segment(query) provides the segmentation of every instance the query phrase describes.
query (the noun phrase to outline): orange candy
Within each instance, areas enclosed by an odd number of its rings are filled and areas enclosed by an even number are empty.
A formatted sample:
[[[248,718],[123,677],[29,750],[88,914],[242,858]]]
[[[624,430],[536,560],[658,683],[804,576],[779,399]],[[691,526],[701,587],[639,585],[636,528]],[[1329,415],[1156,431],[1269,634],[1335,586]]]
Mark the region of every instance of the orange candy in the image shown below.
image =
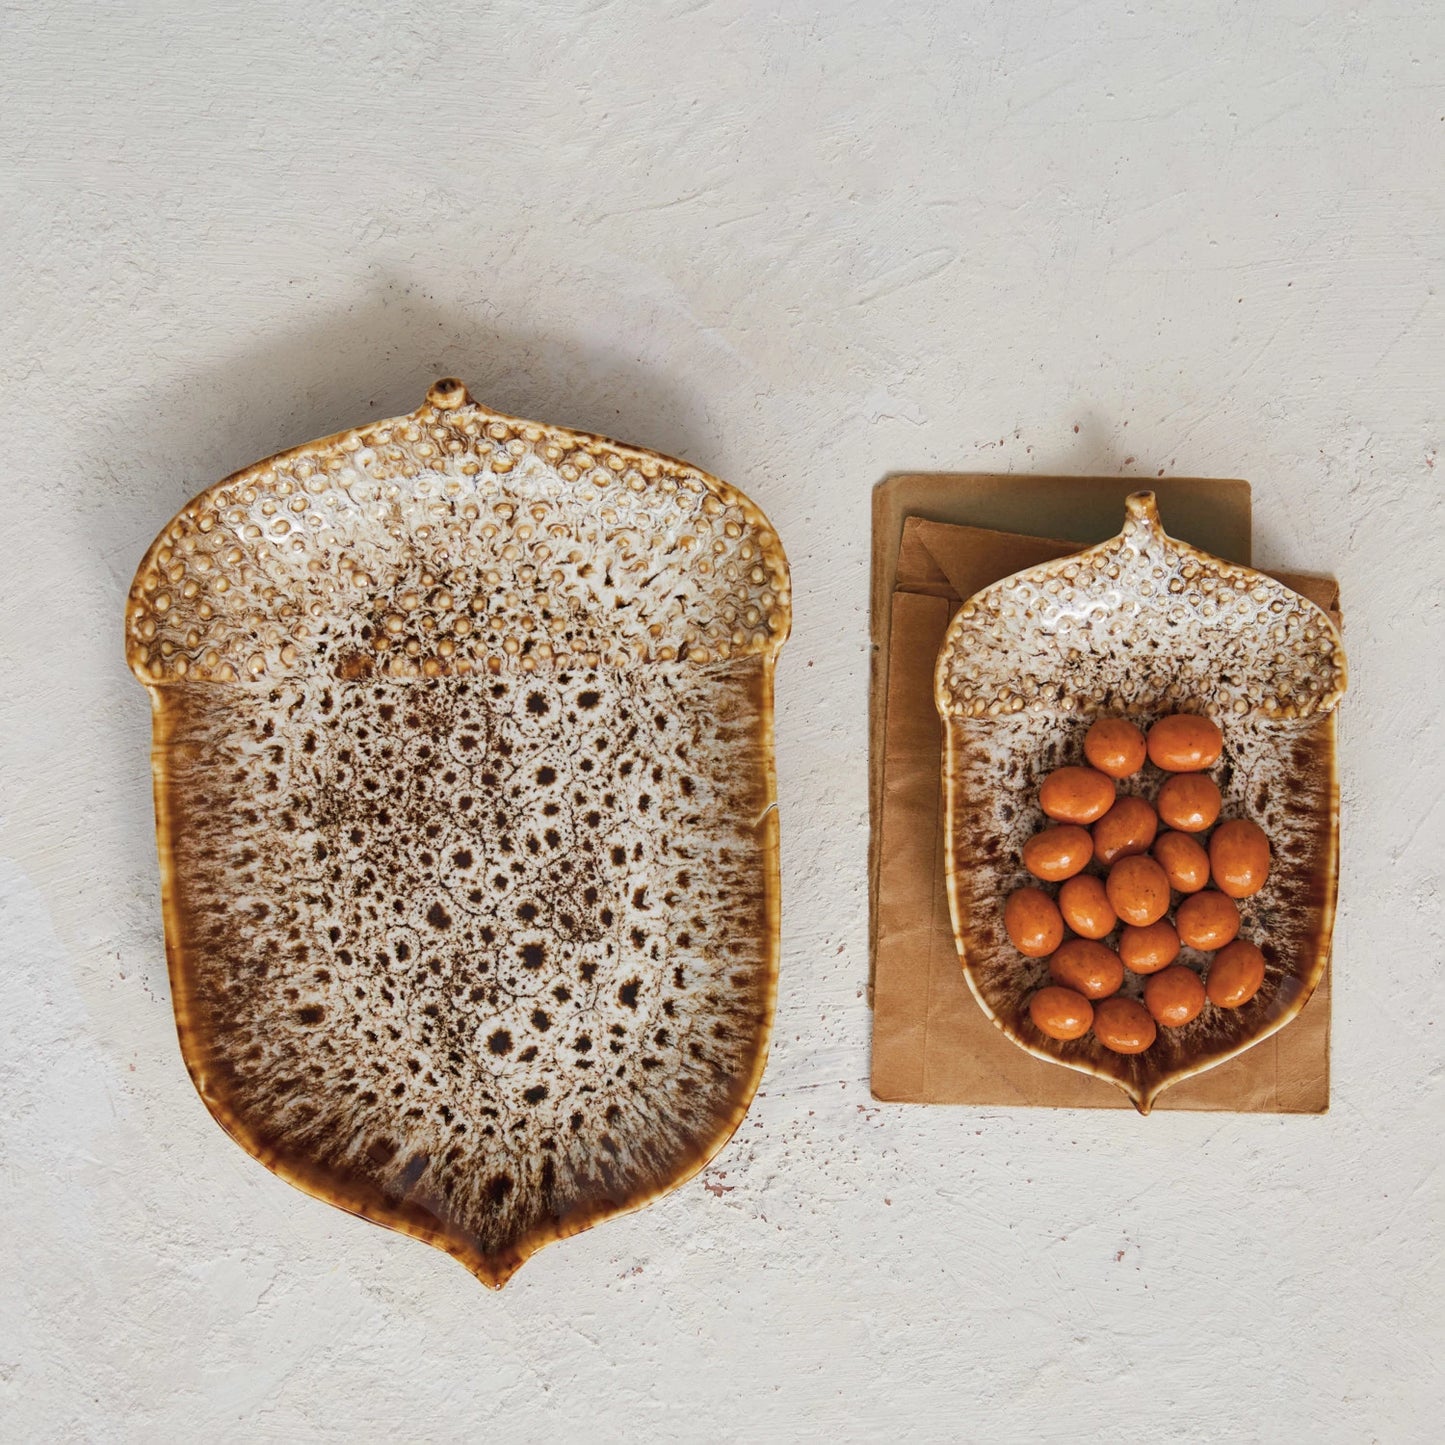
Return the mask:
[[[1211,870],[1216,886],[1224,893],[1235,899],[1252,896],[1261,889],[1268,875],[1271,862],[1271,852],[1268,838],[1256,824],[1247,819],[1232,819],[1219,825],[1211,837],[1209,847]]]
[[[1189,714],[1173,714],[1160,719],[1149,731],[1147,742],[1148,757],[1160,768],[1172,772],[1193,772],[1209,768],[1221,756],[1223,740],[1219,728],[1207,718]]]
[[[1073,938],[1064,942],[1049,959],[1050,974],[1057,983],[1092,1000],[1106,997],[1117,992],[1123,982],[1124,968],[1118,955],[1101,943],[1085,938]]]
[[[1066,881],[1059,890],[1058,907],[1070,929],[1087,939],[1101,939],[1111,932],[1118,922],[1117,915],[1109,900],[1104,883],[1093,875],[1081,874]]]
[[[1143,927],[1129,925],[1122,929],[1118,945],[1119,958],[1131,972],[1142,975],[1153,974],[1172,964],[1180,953],[1180,937],[1174,926],[1163,918],[1154,923]]]
[[[1087,830],[1076,825],[1060,825],[1042,830],[1024,844],[1021,855],[1024,866],[1034,877],[1051,882],[1062,881],[1080,872],[1093,856],[1094,840]]]
[[[1265,958],[1257,946],[1245,940],[1237,940],[1218,952],[1210,966],[1206,986],[1209,1000],[1218,1007],[1231,1009],[1240,1007],[1249,1002],[1262,986],[1265,974]]]
[[[1159,816],[1169,827],[1189,833],[1204,831],[1213,825],[1221,812],[1222,798],[1218,786],[1204,773],[1177,773],[1166,779],[1159,790],[1157,804]]]
[[[1152,859],[1141,855],[1123,857],[1111,868],[1106,886],[1108,901],[1120,919],[1136,926],[1145,926],[1160,920],[1167,911],[1170,900],[1169,880],[1161,866]]]
[[[1115,801],[1115,785],[1112,779],[1091,768],[1068,766],[1053,771],[1040,786],[1039,803],[1046,815],[1059,822],[1081,825],[1091,824],[1104,815]]]
[[[1052,953],[1061,943],[1063,936],[1063,923],[1059,909],[1051,898],[1041,890],[1025,886],[1009,894],[1004,911],[1005,928],[1011,941],[1018,950],[1027,957],[1041,957]]]
[[[1112,865],[1118,858],[1146,852],[1154,840],[1158,825],[1158,817],[1149,803],[1137,797],[1123,796],[1118,798],[1108,812],[1094,824],[1092,829],[1094,856],[1105,866]]]
[[[1122,718],[1101,718],[1094,722],[1086,733],[1083,746],[1086,759],[1098,771],[1116,779],[1127,778],[1142,766],[1146,757],[1145,737],[1135,725]]]
[[[1047,957],[1050,981],[1028,999],[1029,1018],[1043,1036],[1067,1043],[1091,1032],[1101,1046],[1122,1055],[1142,1054],[1157,1041],[1159,1027],[1182,1028],[1198,1017],[1208,1001],[1223,1009],[1243,1007],[1260,992],[1266,976],[1265,956],[1254,943],[1238,938],[1241,920],[1237,901],[1261,889],[1272,865],[1269,839],[1255,823],[1241,818],[1218,822],[1222,807],[1220,787],[1205,773],[1223,754],[1223,734],[1208,717],[1180,713],[1160,718],[1146,735],[1122,717],[1097,719],[1087,730],[1083,750],[1090,766],[1061,766],[1042,780],[1038,802],[1052,823],[1022,845],[1022,863],[1033,877],[1058,890],[1029,886],[1013,890],[1004,903],[1003,923],[1014,948],[1032,960]],[[1117,792],[1117,780],[1132,776],[1148,761],[1170,774],[1160,785],[1155,802]],[[1182,947],[1215,954],[1206,978],[1178,961]],[[1120,994],[1127,971],[1143,978],[1143,1002]],[[1117,950],[1101,942],[1119,928]],[[1093,860],[1103,866],[1103,876],[1084,871]],[[1171,916],[1171,897],[1183,895]]]
[[[1205,987],[1198,974],[1183,965],[1174,965],[1149,977],[1144,986],[1144,1004],[1154,1019],[1163,1026],[1173,1028],[1182,1027],[1195,1019],[1202,1010],[1206,999]]]
[[[1030,999],[1029,1012],[1033,1023],[1047,1036],[1062,1041],[1077,1039],[1088,1032],[1093,1022],[1093,1008],[1087,999],[1071,989],[1055,986],[1047,986],[1036,992]]]
[[[1147,1009],[1137,1001],[1121,996],[1115,996],[1101,1001],[1093,1009],[1093,1032],[1100,1044],[1114,1052],[1129,1055],[1142,1053],[1152,1045],[1157,1035],[1156,1024]]]
[[[1223,948],[1237,936],[1240,928],[1240,916],[1236,904],[1223,893],[1211,889],[1196,893],[1182,900],[1176,911],[1175,924],[1180,940],[1189,947],[1210,952]]]
[[[1182,893],[1193,893],[1205,887],[1209,880],[1209,858],[1203,846],[1193,838],[1178,832],[1166,832],[1158,835],[1153,848],[1153,855],[1164,870],[1171,887]]]

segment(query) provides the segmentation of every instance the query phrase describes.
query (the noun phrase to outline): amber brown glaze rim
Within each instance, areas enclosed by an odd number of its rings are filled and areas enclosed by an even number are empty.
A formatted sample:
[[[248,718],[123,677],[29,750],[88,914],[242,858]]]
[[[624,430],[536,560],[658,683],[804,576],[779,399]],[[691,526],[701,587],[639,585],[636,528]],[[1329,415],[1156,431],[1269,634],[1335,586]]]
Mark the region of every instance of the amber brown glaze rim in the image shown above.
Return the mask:
[[[288,1184],[342,1211],[410,1237],[450,1255],[487,1287],[500,1290],[530,1257],[549,1244],[580,1234],[600,1223],[639,1211],[699,1175],[731,1139],[748,1113],[766,1067],[775,1020],[780,953],[781,912],[775,735],[774,680],[777,654],[791,631],[791,605],[763,655],[762,754],[766,761],[765,804],[756,826],[766,831],[762,850],[770,862],[765,883],[767,970],[765,1004],[750,1074],[741,1081],[734,1110],[677,1170],[648,1191],[621,1201],[607,1200],[522,1236],[506,1251],[492,1255],[477,1249],[439,1225],[431,1212],[401,1204],[388,1208],[325,1177],[325,1172],[268,1146],[207,1088],[194,1019],[194,1003],[188,966],[175,940],[182,936],[172,858],[172,823],[167,774],[167,744],[158,697],[162,687],[139,674],[128,628],[133,602],[127,610],[127,656],[153,701],[152,773],[167,966],[180,1051],[191,1081],[212,1118],[243,1150]],[[424,419],[429,408],[444,412],[476,404],[462,381],[444,377],[429,390],[425,406],[406,416],[375,421],[281,451],[227,476],[193,497],[180,512],[193,508],[211,494],[289,458],[322,453],[344,438],[409,420]],[[740,501],[761,517],[761,510],[740,490],[678,458],[621,443],[600,434],[580,432],[479,409],[486,419],[534,427],[567,443],[604,446],[627,459],[656,461],[686,468],[723,499]],[[163,542],[169,523],[148,549],[137,571],[138,580]],[[784,556],[774,529],[776,556]]]

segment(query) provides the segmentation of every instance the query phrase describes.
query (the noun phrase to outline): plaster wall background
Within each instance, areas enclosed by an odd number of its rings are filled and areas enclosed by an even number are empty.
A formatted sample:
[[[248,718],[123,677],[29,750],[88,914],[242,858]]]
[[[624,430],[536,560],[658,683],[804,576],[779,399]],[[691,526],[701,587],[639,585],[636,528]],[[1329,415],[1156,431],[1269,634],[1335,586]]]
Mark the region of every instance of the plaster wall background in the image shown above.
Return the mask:
[[[0,529],[0,1256],[0,1434],[11,1440],[1435,1440],[1441,1411],[1442,748],[1442,379],[1445,375],[1445,12],[1428,0],[1192,0],[1165,6],[1037,0],[635,3],[50,3],[0,9]],[[796,631],[780,667],[779,732],[785,899],[783,972],[773,1056],[753,1113],[709,1172],[651,1209],[545,1251],[495,1296],[440,1254],[340,1214],[282,1184],[223,1138],[189,1086],[174,1040],[160,928],[144,695],[123,667],[123,593],[149,539],[192,492],[279,448],[418,404],[432,379],[452,372],[498,409],[604,432],[688,458],[748,489],[778,525],[795,569]],[[865,870],[868,508],[871,486],[892,470],[933,469],[1247,476],[1255,484],[1256,562],[1338,573],[1353,680],[1342,714],[1345,850],[1336,946],[1333,1110],[1321,1119],[878,1107],[869,1097]]]

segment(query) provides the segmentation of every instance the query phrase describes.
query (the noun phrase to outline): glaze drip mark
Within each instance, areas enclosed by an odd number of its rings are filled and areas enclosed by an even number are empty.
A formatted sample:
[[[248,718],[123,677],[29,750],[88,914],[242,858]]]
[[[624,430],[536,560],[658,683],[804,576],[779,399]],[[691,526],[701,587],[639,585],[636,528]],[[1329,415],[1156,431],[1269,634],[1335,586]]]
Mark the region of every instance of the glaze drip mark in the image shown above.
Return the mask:
[[[483,413],[452,398],[448,407],[331,440],[254,468],[197,499],[159,538],[138,575],[127,620],[129,660],[153,694],[157,796],[173,984],[183,1050],[205,1102],[249,1151],[310,1192],[447,1249],[489,1284],[501,1284],[536,1247],[655,1197],[704,1165],[737,1126],[757,1084],[771,1020],[777,951],[776,825],[772,820],[772,665],[788,624],[786,562],[763,518],[744,496],[677,463]]]

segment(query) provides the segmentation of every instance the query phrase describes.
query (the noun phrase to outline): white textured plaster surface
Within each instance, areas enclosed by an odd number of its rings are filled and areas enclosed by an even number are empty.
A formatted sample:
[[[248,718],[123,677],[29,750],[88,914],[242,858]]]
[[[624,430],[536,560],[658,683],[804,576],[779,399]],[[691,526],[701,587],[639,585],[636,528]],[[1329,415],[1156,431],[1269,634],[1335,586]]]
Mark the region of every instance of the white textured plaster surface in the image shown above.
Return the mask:
[[[9,1440],[1438,1440],[1441,1426],[1442,741],[1442,399],[1445,395],[1445,11],[1429,0],[1178,3],[598,3],[56,3],[6,5],[0,24],[0,436],[4,437],[0,657],[0,1435]],[[148,707],[121,659],[122,596],[145,545],[188,494],[275,449],[412,406],[447,372],[499,409],[609,433],[688,458],[749,490],[780,528],[795,570],[796,628],[779,673],[785,948],[774,1055],[750,1119],[708,1173],[651,1209],[544,1252],[496,1296],[439,1253],[336,1212],[273,1179],[210,1122],[177,1056],[164,969],[147,765]],[[929,468],[1248,476],[1255,485],[1257,562],[1339,573],[1353,683],[1342,712],[1345,851],[1336,950],[1333,1110],[1319,1119],[878,1107],[867,1093],[865,696],[869,489],[888,471]]]

